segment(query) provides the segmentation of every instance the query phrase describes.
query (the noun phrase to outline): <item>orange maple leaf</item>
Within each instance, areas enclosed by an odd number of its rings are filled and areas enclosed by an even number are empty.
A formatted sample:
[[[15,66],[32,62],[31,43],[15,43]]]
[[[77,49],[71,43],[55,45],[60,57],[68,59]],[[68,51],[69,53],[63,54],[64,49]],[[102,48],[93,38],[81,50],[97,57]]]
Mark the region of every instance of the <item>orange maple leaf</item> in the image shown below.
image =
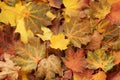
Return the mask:
[[[73,71],[74,72],[83,72],[84,69],[86,65],[86,63],[84,59],[84,50],[82,49],[78,50],[75,52],[74,53],[73,49],[68,49],[66,53],[66,56],[63,60],[64,64],[65,62],[66,67],[67,67]]]

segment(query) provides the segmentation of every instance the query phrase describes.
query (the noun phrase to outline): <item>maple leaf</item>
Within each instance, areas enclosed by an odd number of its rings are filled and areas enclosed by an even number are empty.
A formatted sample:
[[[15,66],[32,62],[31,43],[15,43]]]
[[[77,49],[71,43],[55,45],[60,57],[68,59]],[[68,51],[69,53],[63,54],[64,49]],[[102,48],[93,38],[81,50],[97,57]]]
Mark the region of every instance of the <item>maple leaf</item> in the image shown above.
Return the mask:
[[[106,72],[100,71],[96,74],[92,76],[94,77],[91,79],[96,80],[106,80],[107,76],[105,73]]]
[[[77,50],[75,53],[72,49],[68,49],[67,54],[66,52],[66,56],[67,57],[63,58],[63,61],[66,66],[67,67],[73,71],[76,72],[83,72],[84,68],[85,70],[86,65],[86,61],[84,59],[84,50]]]
[[[20,68],[19,66],[15,66],[16,64],[12,62],[14,61],[10,60],[11,56],[12,55],[6,54],[4,54],[5,63],[4,61],[0,61],[0,68],[1,70],[0,75],[0,79],[2,80],[6,77],[9,76],[11,80],[16,80],[18,77],[18,72]]]
[[[88,44],[86,48],[92,50],[99,49],[103,38],[102,34],[101,36],[97,31],[94,31],[93,36],[92,34],[91,40]]]
[[[120,10],[119,11],[120,5],[120,1],[112,5],[112,7],[109,15],[107,15],[107,19],[111,22],[111,24],[119,23],[120,21],[120,14],[119,16]],[[118,0],[113,0],[116,1]]]
[[[93,52],[89,51],[87,54],[86,62],[87,61],[88,62],[88,66],[86,66],[90,69],[96,69],[101,68],[106,72],[111,69],[114,65],[113,60],[114,62],[114,55],[110,53],[109,55],[105,53],[105,51],[101,49],[98,49]]]
[[[13,61],[19,65],[21,66],[22,71],[27,71],[25,72],[30,71],[32,71],[30,70],[36,69],[37,65],[40,60],[46,56],[45,53],[46,55],[45,51],[46,53],[45,45],[44,44],[40,44],[40,42],[38,38],[34,38],[30,39],[30,40],[28,44],[16,43],[16,50],[17,54],[16,57],[13,58]]]
[[[56,8],[60,8],[62,4],[62,0],[47,0],[49,1],[49,5]]]
[[[46,40],[50,40],[50,39],[53,34],[51,30],[49,28],[42,26],[41,28],[43,32],[43,36],[42,34],[37,34],[37,36],[41,38],[44,42]]]
[[[88,5],[85,3],[85,0],[63,0],[63,3],[65,7],[64,12],[65,10],[65,14],[71,17],[74,16],[79,16],[80,12],[80,10],[84,7]]]
[[[59,35],[53,35],[50,40],[51,44],[50,45],[51,48],[57,49],[60,48],[58,49],[63,50],[67,49],[67,45],[69,44],[69,39],[65,39],[65,35],[62,33],[57,34]]]
[[[86,70],[82,73],[73,73],[73,79],[76,80],[91,80],[92,78],[93,70]]]
[[[30,27],[33,32],[36,33],[41,33],[41,30],[40,28],[43,24],[43,26],[47,26],[51,24],[50,20],[51,19],[47,17],[46,14],[49,9],[49,6],[45,5],[47,4],[39,3],[38,4],[33,2],[31,3],[30,3],[27,5],[26,6],[24,10],[22,11],[24,15],[24,18],[26,27]]]
[[[100,20],[105,18],[108,13],[109,15],[111,7],[107,1],[108,0],[100,0],[99,2],[95,1],[91,1],[90,5],[90,9],[91,15],[93,18],[97,18],[100,19]]]
[[[64,29],[65,33],[65,35],[66,35],[69,40],[70,38],[71,43],[76,47],[82,48],[81,47],[82,44],[85,45],[90,41],[91,36],[88,34],[91,32],[90,23],[87,21],[79,22],[79,20],[75,18],[74,18],[69,21],[71,22],[67,22],[63,24]]]
[[[109,4],[114,5],[112,4],[119,3],[120,0],[107,0]]]
[[[59,58],[53,55],[50,55],[47,59],[43,59],[39,62],[38,67],[36,74],[36,77],[39,78],[44,78],[45,76],[45,79],[43,80],[52,80],[53,79],[54,80],[55,78],[55,74],[60,74],[58,75],[62,76],[62,73],[61,62]]]

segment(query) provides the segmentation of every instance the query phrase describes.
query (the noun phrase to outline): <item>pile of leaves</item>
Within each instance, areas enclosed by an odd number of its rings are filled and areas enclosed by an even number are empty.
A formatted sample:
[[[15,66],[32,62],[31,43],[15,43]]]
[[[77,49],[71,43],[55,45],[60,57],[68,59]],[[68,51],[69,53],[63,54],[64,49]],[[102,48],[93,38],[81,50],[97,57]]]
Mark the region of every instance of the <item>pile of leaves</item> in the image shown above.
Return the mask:
[[[120,80],[120,22],[120,0],[0,0],[0,80]]]

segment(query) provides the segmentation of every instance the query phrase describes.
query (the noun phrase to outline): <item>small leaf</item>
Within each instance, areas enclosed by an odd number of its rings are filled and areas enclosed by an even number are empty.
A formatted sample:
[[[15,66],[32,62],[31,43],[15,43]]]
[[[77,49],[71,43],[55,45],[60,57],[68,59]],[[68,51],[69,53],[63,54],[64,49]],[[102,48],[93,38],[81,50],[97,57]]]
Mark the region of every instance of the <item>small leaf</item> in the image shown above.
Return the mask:
[[[101,68],[106,72],[111,69],[114,65],[113,60],[114,62],[114,55],[110,53],[109,55],[105,53],[105,51],[101,49],[98,49],[93,52],[90,52],[90,50],[87,54],[86,62],[87,61],[88,62],[88,66],[86,66],[90,69],[96,69]]]
[[[43,36],[42,34],[37,34],[37,36],[41,38],[44,42],[46,40],[50,40],[50,39],[53,34],[52,31],[48,28],[44,26],[41,27],[41,28],[43,32]]]
[[[66,35],[69,40],[70,38],[71,43],[76,47],[81,48],[82,43],[84,45],[86,45],[90,40],[91,36],[89,34],[91,31],[91,29],[89,21],[85,20],[87,21],[79,22],[79,19],[75,18],[74,18],[69,21],[71,22],[68,22],[64,23],[63,28],[64,26],[65,35]]]
[[[47,0],[49,1],[49,5],[56,8],[60,8],[62,4],[62,0]]]
[[[44,44],[40,44],[39,39],[38,38],[34,38],[30,40],[28,44],[16,43],[16,49],[17,53],[16,57],[13,58],[14,62],[18,64],[16,65],[20,65],[21,66],[21,70],[23,71],[27,71],[25,72],[29,71],[28,72],[32,70],[37,68],[37,65],[40,60],[46,56],[46,54],[45,56],[46,52],[45,45]]]
[[[39,62],[38,67],[36,74],[36,77],[39,78],[44,78],[45,76],[45,79],[43,80],[54,80],[55,78],[55,74],[60,74],[58,75],[62,76],[62,73],[61,62],[59,58],[53,55],[50,55],[47,59],[43,59]]]
[[[84,50],[77,50],[75,53],[72,49],[68,49],[67,54],[66,52],[66,56],[67,57],[63,58],[63,62],[65,63],[66,67],[67,67],[73,71],[76,72],[83,72],[84,68],[85,70],[86,65],[86,61],[84,59]]]
[[[99,2],[97,1],[91,1],[90,5],[90,9],[91,15],[93,18],[97,18],[100,19],[100,20],[105,18],[108,13],[109,15],[111,7],[107,1],[108,0],[100,0]]]
[[[119,64],[120,62],[120,51],[116,52],[115,50],[113,53],[113,54],[115,57],[114,63],[117,64]]]
[[[93,80],[106,80],[107,76],[105,73],[106,72],[101,71],[100,70],[97,74],[93,75]]]
[[[20,0],[4,0],[5,3],[10,6],[15,6],[15,4]]]
[[[63,50],[67,49],[67,45],[69,44],[69,39],[65,39],[65,35],[62,33],[57,34],[59,35],[53,35],[50,40],[51,44],[50,45],[51,48],[57,49],[60,48],[58,49]]]

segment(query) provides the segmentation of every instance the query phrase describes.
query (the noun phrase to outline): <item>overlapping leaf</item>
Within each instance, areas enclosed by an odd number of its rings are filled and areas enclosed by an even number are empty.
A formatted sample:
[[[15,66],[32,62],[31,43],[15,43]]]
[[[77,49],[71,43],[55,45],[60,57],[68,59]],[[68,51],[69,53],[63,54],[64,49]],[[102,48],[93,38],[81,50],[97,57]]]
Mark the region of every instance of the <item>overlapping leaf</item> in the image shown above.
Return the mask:
[[[47,59],[43,59],[39,62],[38,67],[36,74],[36,76],[37,78],[43,80],[41,79],[47,80],[55,80],[55,74],[60,74],[58,75],[62,76],[62,73],[61,62],[59,58],[53,55],[50,55]],[[45,76],[45,79],[44,78]]]
[[[90,11],[91,15],[93,18],[97,18],[100,19],[100,20],[105,18],[108,13],[109,15],[111,7],[107,1],[108,0],[100,0],[99,2],[95,1],[91,1],[90,6]]]
[[[87,54],[86,62],[87,61],[88,62],[88,66],[86,66],[90,69],[96,69],[101,68],[106,72],[112,68],[114,65],[114,61],[113,63],[114,59],[114,55],[110,53],[111,54],[106,54],[104,50],[100,49],[96,50],[94,52],[90,52],[90,50]]]
[[[66,35],[69,40],[70,38],[71,43],[76,47],[82,48],[81,47],[82,44],[85,45],[89,42],[91,37],[90,37],[89,33],[91,32],[91,27],[89,26],[91,26],[89,22],[88,21],[78,22],[80,21],[76,18],[74,18],[69,21],[71,22],[68,22],[64,23],[63,28],[64,26],[65,35]]]
[[[11,56],[12,55],[6,54],[4,54],[4,57],[5,61],[0,61],[0,70],[1,68],[0,76],[0,80],[4,80],[5,77],[10,77],[11,80],[16,80],[18,77],[18,72],[20,69],[20,67],[19,66],[15,66],[16,64],[12,62],[14,61],[10,60]]]
[[[75,53],[72,49],[68,49],[67,54],[66,52],[66,56],[63,60],[63,61],[68,68],[75,72],[83,72],[84,68],[85,70],[86,62],[84,58],[84,50],[77,50]]]
[[[16,65],[20,65],[22,68],[21,67],[22,71],[30,71],[37,68],[37,64],[38,64],[40,60],[46,56],[46,52],[45,45],[44,44],[40,44],[40,42],[38,38],[34,38],[32,39],[31,39],[29,43],[25,45],[25,44],[20,43],[16,44],[16,48],[17,54],[15,58],[13,58],[14,62],[18,64]]]

